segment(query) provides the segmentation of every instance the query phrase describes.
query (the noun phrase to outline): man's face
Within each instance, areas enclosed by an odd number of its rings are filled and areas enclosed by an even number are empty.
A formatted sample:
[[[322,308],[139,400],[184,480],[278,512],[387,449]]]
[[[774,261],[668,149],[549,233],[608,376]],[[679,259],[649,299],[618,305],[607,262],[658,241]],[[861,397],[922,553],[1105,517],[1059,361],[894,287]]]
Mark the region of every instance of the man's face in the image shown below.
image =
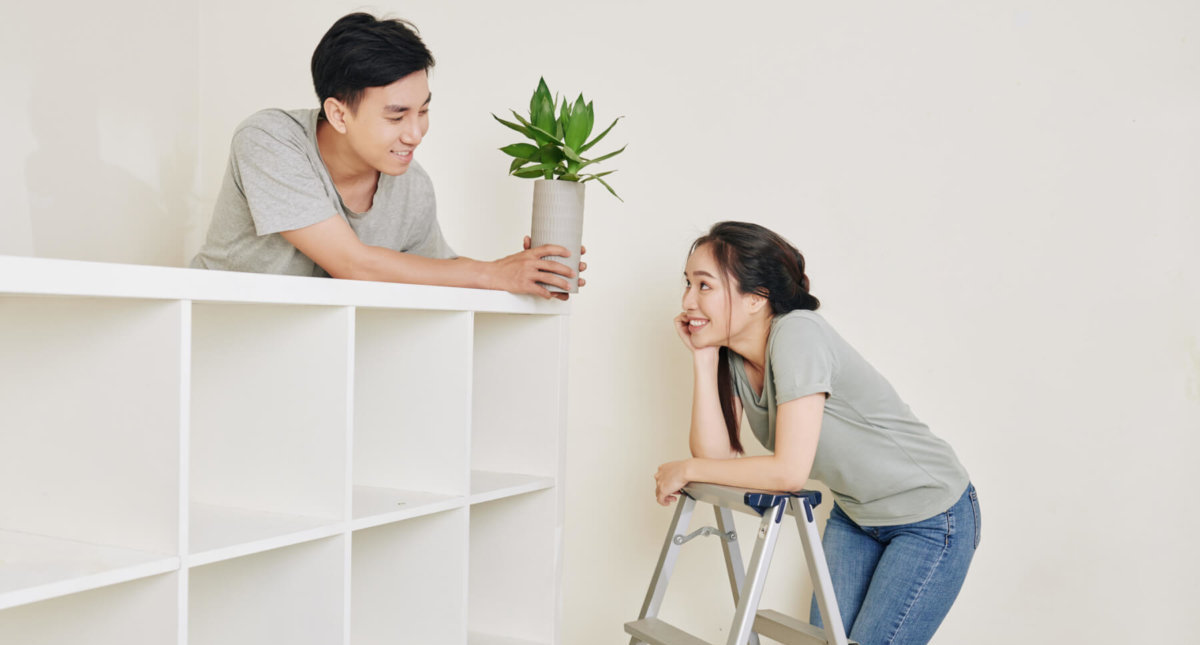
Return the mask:
[[[422,140],[429,127],[428,111],[431,95],[429,90],[427,73],[422,70],[408,75],[386,86],[366,88],[356,110],[345,115],[346,135],[353,149],[369,165],[383,174],[400,175],[407,171],[413,158],[413,152]]]

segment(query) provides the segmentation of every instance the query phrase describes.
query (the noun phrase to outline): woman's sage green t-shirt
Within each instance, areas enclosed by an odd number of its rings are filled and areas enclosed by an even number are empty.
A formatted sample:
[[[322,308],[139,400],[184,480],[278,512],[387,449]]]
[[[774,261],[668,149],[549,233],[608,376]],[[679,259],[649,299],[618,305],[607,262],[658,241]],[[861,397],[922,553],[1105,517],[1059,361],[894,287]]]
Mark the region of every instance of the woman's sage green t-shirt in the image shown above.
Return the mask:
[[[812,394],[827,393],[819,441],[810,477],[826,484],[848,516],[861,526],[888,526],[922,521],[947,510],[961,497],[969,482],[968,474],[949,445],[930,431],[900,398],[891,385],[815,311],[796,310],[774,318],[768,338],[762,394],[757,396],[745,373],[743,359],[734,352],[729,353],[734,386],[742,402],[753,433],[768,450],[775,450],[777,405]]]

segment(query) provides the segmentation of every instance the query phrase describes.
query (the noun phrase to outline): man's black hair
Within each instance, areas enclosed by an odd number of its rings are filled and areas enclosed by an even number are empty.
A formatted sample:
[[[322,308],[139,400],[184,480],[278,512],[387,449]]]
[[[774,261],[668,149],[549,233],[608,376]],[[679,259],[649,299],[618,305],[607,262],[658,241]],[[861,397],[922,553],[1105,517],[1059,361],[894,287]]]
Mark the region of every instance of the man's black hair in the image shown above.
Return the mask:
[[[366,88],[386,86],[414,72],[427,70],[435,64],[434,58],[421,40],[414,25],[401,19],[377,19],[370,14],[358,12],[347,15],[335,22],[318,43],[311,60],[311,68],[315,91],[321,104],[321,116],[324,116],[324,100],[333,97],[343,102],[352,110],[356,109]]]

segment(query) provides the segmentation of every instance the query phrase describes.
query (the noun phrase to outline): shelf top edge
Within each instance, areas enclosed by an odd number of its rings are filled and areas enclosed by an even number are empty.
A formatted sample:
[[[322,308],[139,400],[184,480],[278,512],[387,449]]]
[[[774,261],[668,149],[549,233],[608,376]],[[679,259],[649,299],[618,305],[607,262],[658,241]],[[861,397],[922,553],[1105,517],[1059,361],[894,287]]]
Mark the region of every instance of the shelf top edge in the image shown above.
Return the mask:
[[[364,308],[469,311],[488,313],[565,314],[570,313],[570,304],[556,300],[549,301],[530,296],[490,290],[218,271],[211,270],[0,255],[0,295],[38,295],[258,304],[349,306]]]

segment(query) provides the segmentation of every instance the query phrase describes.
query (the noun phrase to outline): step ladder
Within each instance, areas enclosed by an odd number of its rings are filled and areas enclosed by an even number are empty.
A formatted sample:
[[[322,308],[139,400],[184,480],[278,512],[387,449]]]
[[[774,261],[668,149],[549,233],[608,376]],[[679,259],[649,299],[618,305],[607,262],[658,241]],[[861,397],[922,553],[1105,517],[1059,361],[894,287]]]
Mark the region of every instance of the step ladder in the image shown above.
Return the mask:
[[[681,547],[696,537],[715,535],[722,540],[726,566],[736,610],[727,645],[759,645],[758,634],[788,645],[857,645],[845,636],[813,512],[821,500],[821,494],[813,490],[788,493],[770,492],[703,483],[692,483],[684,487],[638,620],[626,623],[625,631],[632,636],[630,645],[711,645],[704,641],[657,618],[670,576]],[[825,625],[824,629],[774,611],[757,610],[784,514],[795,516],[819,610]],[[732,509],[762,517],[750,562],[749,578],[745,575],[733,520]],[[712,504],[716,516],[717,528],[705,527],[685,536],[696,501]]]

